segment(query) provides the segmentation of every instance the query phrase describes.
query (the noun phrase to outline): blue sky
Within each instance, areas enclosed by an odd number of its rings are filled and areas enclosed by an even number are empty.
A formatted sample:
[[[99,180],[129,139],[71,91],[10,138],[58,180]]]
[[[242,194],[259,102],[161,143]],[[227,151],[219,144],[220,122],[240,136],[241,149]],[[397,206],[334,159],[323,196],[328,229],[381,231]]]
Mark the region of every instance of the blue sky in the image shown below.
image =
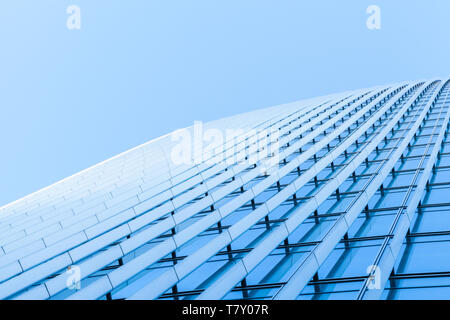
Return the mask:
[[[450,28],[450,0],[370,0],[317,0],[313,1],[293,0],[272,1],[260,0],[95,0],[14,0],[0,3],[0,122],[0,206],[130,148],[178,128],[192,125],[194,120],[208,121],[242,112],[321,95],[404,80],[450,75],[450,43],[447,38]],[[368,30],[366,8],[373,3],[381,8],[381,30]],[[67,30],[67,7],[73,4],[81,8],[81,30]]]

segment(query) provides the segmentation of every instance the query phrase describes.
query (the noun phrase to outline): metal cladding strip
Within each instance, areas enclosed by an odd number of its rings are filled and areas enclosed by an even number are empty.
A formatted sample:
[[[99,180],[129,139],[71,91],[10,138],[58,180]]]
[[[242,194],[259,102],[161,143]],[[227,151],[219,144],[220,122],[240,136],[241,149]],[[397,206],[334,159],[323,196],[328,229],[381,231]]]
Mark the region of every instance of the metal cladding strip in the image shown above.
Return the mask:
[[[155,298],[198,267],[202,263],[208,259],[247,230],[258,221],[265,216],[275,207],[296,192],[297,185],[306,183],[316,175],[318,166],[325,165],[332,160],[327,156],[314,165],[298,178],[269,200],[263,205],[258,208],[217,237],[199,250],[176,265],[133,295],[129,299],[150,299]],[[388,92],[385,97],[381,97],[355,113],[352,117],[325,138],[320,141],[298,157],[299,162],[294,164],[297,166],[304,162],[344,131],[364,114],[368,112],[381,101],[390,95]],[[408,91],[404,88],[400,87],[397,91]],[[171,274],[177,275],[175,278]],[[222,218],[226,217],[222,214]]]
[[[406,208],[401,208],[395,219],[385,240],[377,255],[367,279],[363,284],[358,295],[358,300],[365,299],[376,300],[380,298],[399,254],[403,242],[409,230],[411,224],[416,214],[416,210],[425,192],[427,183],[431,178],[431,174],[434,166],[437,160],[439,151],[442,147],[446,131],[449,127],[450,113],[450,106],[447,111],[444,120],[444,125],[440,128],[439,133],[427,162],[410,202]],[[374,274],[377,266],[380,270],[380,277],[379,281],[380,287],[367,290],[371,278]],[[420,168],[427,157],[429,146],[428,144],[427,149],[422,157],[421,162],[418,167]],[[419,168],[411,184],[415,186],[418,176]],[[410,192],[405,197],[405,202],[410,198]],[[434,137],[430,135],[430,143]],[[438,125],[436,121],[434,132]],[[438,100],[438,95],[434,101],[434,103]],[[445,108],[445,101],[442,107]],[[448,96],[447,92],[446,101]]]
[[[160,217],[163,213],[164,214],[164,210],[168,211],[166,213],[173,211],[173,209],[182,205],[186,200],[185,198],[185,201],[180,203],[176,203],[176,206],[170,206],[170,208],[168,208],[167,204],[164,205],[159,207],[155,210],[150,211],[149,214],[153,215],[153,220],[155,220]],[[233,174],[233,167],[229,172],[224,174],[222,179],[220,180],[216,177],[214,177],[214,183],[210,183],[206,182],[209,187],[210,188],[205,188],[203,184],[200,186],[207,190],[202,190],[202,193],[207,192],[212,188],[229,178],[230,173]],[[12,263],[18,260],[23,257],[21,256],[16,254],[17,251],[12,254],[1,258],[0,263],[0,265],[4,265],[8,263]],[[164,198],[159,196],[154,197],[150,200],[157,200],[161,201],[165,198],[172,197],[173,197],[173,193],[171,192],[166,192],[162,194]],[[20,268],[16,268],[15,270],[16,272],[12,274],[8,273],[9,277],[11,277],[15,274],[17,274],[21,272]],[[64,229],[59,232],[59,233],[63,233],[66,237],[68,232],[71,230]],[[133,226],[139,223],[139,221],[135,221],[141,217],[135,219]],[[74,230],[75,232],[80,231],[80,227],[79,226]],[[142,206],[143,205],[139,204],[134,208],[141,208]],[[130,226],[131,231],[135,231],[137,229]],[[38,233],[37,235],[39,239],[43,236],[42,235]],[[12,270],[11,269],[9,265],[4,268],[8,268],[8,270]],[[245,168],[241,166],[240,171],[244,170]],[[119,213],[122,209],[122,208],[117,210]],[[27,252],[25,250],[24,255],[27,255]],[[151,221],[146,221],[146,223],[149,223],[153,221]],[[134,210],[138,212],[142,210]],[[286,130],[290,128],[289,125]],[[53,237],[56,235],[54,234],[51,236]],[[104,212],[100,213],[104,215]],[[5,279],[0,279],[0,281]],[[32,239],[35,240],[39,240],[37,239]],[[39,262],[38,260],[37,263]]]
[[[253,248],[253,250],[240,260],[244,268],[238,264],[231,267],[208,287],[197,299],[220,299],[233,288],[235,284],[246,276],[288,236],[292,232],[315,210],[320,206],[322,200],[328,198],[351,173],[362,163],[369,153],[362,151],[349,162],[342,171],[332,179],[309,201],[308,201],[293,212],[287,221],[283,222],[272,230],[266,238]],[[378,111],[356,131],[331,152],[332,162],[355,141],[354,137],[359,138],[374,123],[378,120],[387,109],[397,102],[394,101]],[[383,130],[374,137],[364,150],[369,150],[377,145],[384,137]],[[388,129],[394,126],[408,108],[406,105],[387,125]],[[318,167],[315,172],[319,172],[323,169]],[[296,186],[297,190],[302,186]]]
[[[276,182],[280,178],[276,172],[257,185],[258,187],[254,187],[231,201],[219,209],[208,215],[164,242],[151,250],[138,257],[119,268],[106,275],[112,284],[112,287],[116,287],[145,268],[163,257],[182,245],[213,224],[218,222],[230,213],[255,197],[255,192],[260,193],[264,191],[267,187]],[[85,299],[87,295],[92,299],[98,298],[97,294],[101,292],[96,289],[97,284],[93,283],[91,289],[87,287],[69,297],[69,299]],[[291,146],[293,152],[305,144],[306,137]],[[308,135],[310,136],[323,131],[320,127]],[[295,169],[295,161],[291,161],[287,166],[294,165],[291,170]],[[105,285],[103,295],[111,290]],[[264,188],[259,187],[264,185]],[[269,182],[269,185],[265,185]]]
[[[0,285],[0,296],[3,294],[10,295],[15,293],[9,289],[14,288],[16,292],[25,288],[38,280],[36,277],[30,277],[29,274],[36,274],[35,270],[31,269],[15,278],[11,279],[10,283]],[[86,267],[84,271],[89,270],[93,272],[98,271],[91,268],[93,260],[99,268],[106,265],[121,257],[125,254],[121,250],[114,250],[119,248],[115,247],[103,254],[98,255],[91,259],[88,263],[83,263]],[[132,231],[132,227],[128,228],[117,229],[113,229],[112,232],[108,233],[109,243],[113,242],[113,241],[124,237]],[[13,274],[19,272],[20,268],[10,268],[8,265],[5,275],[10,276],[12,270]],[[47,273],[44,277],[58,271],[58,268],[49,268],[46,269]],[[86,246],[90,246],[92,242],[96,242],[102,246],[105,246],[105,241],[93,241],[86,243]],[[53,248],[49,248],[51,252],[51,255],[46,255],[51,257],[57,254]],[[162,223],[161,225],[157,225],[156,228],[167,227],[168,223]],[[171,218],[165,222],[171,222],[170,226],[173,227],[174,223],[173,218]],[[77,256],[72,253],[77,251],[77,247],[68,253],[72,256]],[[44,264],[51,265],[53,260],[50,260]],[[81,258],[79,255],[77,260],[72,257],[72,263]],[[94,250],[88,250],[87,254],[92,254]],[[63,251],[64,247],[59,246],[59,251]],[[79,239],[80,242],[86,240],[84,237]],[[110,236],[115,233],[115,240]],[[69,245],[73,247],[72,241]],[[111,255],[111,251],[116,254]],[[27,269],[28,269],[33,265],[29,265]],[[43,275],[41,270],[40,276]],[[155,231],[154,227],[151,231]],[[103,265],[99,265],[99,263],[103,263]],[[97,250],[102,249],[97,247]],[[164,212],[162,209],[160,212]],[[115,232],[119,230],[121,232]]]
[[[82,262],[79,267],[83,269],[83,278],[118,259],[140,246],[151,240],[157,236],[169,230],[175,226],[175,222],[177,215],[174,215],[139,234],[127,240],[123,241],[120,245],[122,251],[111,248],[99,254],[94,257]],[[65,275],[60,275],[45,282],[48,292],[53,295],[65,288]],[[75,248],[70,253],[73,261],[79,260],[81,257],[73,252],[78,250]],[[117,233],[115,239],[124,237],[130,230],[122,230],[125,232]],[[192,206],[197,206],[197,210],[191,210],[193,214],[200,211],[197,203]],[[129,223],[130,229],[135,230],[137,227]],[[35,291],[37,295],[41,293],[40,289],[36,287]],[[32,297],[31,293],[27,292],[23,294],[27,297]],[[153,215],[153,219],[160,217],[163,212],[162,210],[160,215]],[[100,240],[99,245],[104,246],[105,242]],[[108,243],[113,242],[113,238],[109,237]],[[92,253],[95,252],[91,248],[88,253]],[[97,246],[96,250],[102,249]],[[91,242],[86,244],[90,246]],[[115,252],[112,255],[111,252]]]
[[[407,147],[431,106],[429,103],[423,110],[412,128],[408,131],[407,136],[403,138],[400,146],[392,150],[388,161],[384,160],[363,189],[349,206],[344,215],[340,216],[333,226],[327,233],[319,244],[314,247],[302,263],[292,274],[284,286],[280,288],[273,298],[277,300],[295,299],[298,295],[308,283],[318,269],[342,238],[368,202],[378,189]]]

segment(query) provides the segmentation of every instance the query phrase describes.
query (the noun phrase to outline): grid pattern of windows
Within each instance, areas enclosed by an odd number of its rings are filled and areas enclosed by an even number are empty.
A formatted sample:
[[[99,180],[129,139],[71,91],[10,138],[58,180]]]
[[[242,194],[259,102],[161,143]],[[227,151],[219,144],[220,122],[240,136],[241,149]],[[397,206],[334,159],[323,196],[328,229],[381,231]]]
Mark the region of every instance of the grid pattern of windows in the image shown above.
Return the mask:
[[[449,298],[450,289],[450,202],[446,197],[450,190],[450,141],[448,135],[450,112],[450,79],[436,79],[428,81],[409,82],[359,90],[265,109],[205,124],[205,128],[243,128],[253,133],[232,137],[219,149],[190,164],[174,164],[169,157],[176,143],[170,136],[165,136],[124,153],[17,201],[0,208],[0,298],[5,299],[380,299]],[[277,146],[277,158],[271,153],[259,158],[269,146]],[[277,159],[268,166],[266,159]]]

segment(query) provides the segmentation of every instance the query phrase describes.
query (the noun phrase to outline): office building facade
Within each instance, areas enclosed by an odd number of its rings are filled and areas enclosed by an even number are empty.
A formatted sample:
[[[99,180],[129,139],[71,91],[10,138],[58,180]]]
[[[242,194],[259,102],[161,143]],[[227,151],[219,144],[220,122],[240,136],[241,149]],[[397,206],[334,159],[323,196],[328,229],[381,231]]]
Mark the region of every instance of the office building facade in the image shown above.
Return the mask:
[[[450,139],[448,135],[450,113],[450,79],[413,81],[346,92],[259,110],[183,129],[144,144],[0,208],[0,299],[153,299],[174,300],[197,299],[281,299],[285,300],[338,299],[450,299]]]

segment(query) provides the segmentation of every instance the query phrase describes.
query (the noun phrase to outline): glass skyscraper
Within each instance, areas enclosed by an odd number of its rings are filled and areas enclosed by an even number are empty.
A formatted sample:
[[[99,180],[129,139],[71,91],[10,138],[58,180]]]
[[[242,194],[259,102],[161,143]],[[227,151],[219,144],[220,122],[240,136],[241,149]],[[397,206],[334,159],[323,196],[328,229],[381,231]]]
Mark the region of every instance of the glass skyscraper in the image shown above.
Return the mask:
[[[450,141],[448,135],[450,112],[450,79],[435,79],[407,82],[345,92],[255,111],[182,129],[144,144],[0,208],[0,299],[162,299],[167,300],[214,299],[450,299]]]

